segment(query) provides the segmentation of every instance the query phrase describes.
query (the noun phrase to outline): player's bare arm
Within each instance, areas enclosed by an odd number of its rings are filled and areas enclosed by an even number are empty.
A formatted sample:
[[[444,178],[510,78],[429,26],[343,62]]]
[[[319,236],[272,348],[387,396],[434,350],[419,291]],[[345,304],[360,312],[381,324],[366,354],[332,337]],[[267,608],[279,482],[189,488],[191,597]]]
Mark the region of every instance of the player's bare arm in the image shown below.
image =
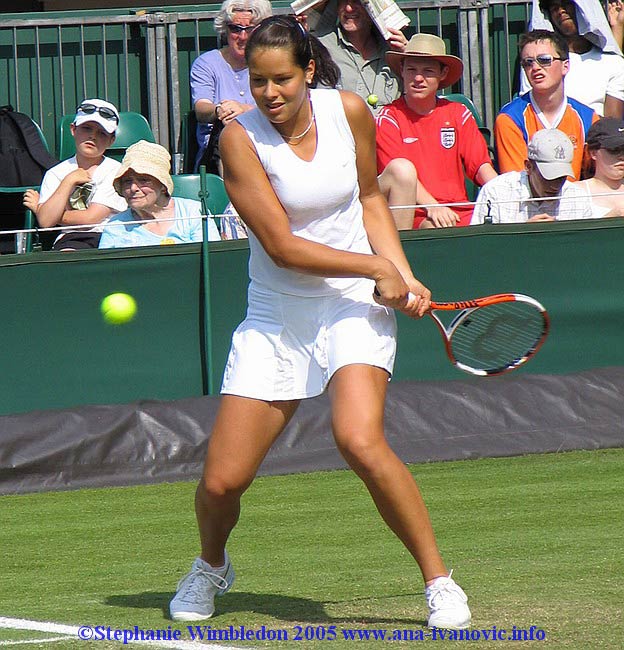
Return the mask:
[[[343,251],[293,235],[289,227],[288,218],[273,189],[252,144],[243,127],[236,121],[225,128],[221,136],[221,146],[224,169],[224,180],[227,192],[242,219],[258,239],[266,252],[278,266],[309,274],[327,277],[367,277],[377,281],[396,276],[395,282],[401,284],[402,280],[391,261],[381,257]]]
[[[415,278],[403,250],[392,214],[379,188],[375,160],[375,124],[370,111],[359,96],[349,92],[341,92],[344,109],[356,143],[356,160],[364,223],[371,245],[376,254],[388,258],[399,271],[411,293],[415,296],[415,300],[410,300],[406,307],[406,295],[397,296],[390,294],[390,287],[385,287],[378,281],[377,286],[385,304],[402,309],[411,316],[416,317],[424,315],[428,308],[431,295],[429,290]]]

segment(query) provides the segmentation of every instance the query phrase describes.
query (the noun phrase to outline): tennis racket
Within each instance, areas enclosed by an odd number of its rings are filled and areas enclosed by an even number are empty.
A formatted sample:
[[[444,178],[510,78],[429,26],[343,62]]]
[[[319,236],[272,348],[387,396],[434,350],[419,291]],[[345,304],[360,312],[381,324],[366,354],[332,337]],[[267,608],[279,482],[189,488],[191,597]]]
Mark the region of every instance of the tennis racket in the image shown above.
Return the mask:
[[[473,375],[488,376],[504,373],[514,369],[526,362],[538,351],[548,335],[550,321],[547,311],[538,301],[526,295],[509,293],[456,302],[432,302],[429,313],[441,332],[449,359],[457,368]],[[436,311],[458,311],[449,324],[445,326]]]
[[[536,354],[548,335],[550,321],[547,311],[537,300],[523,294],[508,293],[455,302],[431,302],[430,314],[441,333],[449,359],[460,370],[478,376],[491,376],[510,371],[523,364]],[[436,312],[458,311],[449,324],[445,325]]]

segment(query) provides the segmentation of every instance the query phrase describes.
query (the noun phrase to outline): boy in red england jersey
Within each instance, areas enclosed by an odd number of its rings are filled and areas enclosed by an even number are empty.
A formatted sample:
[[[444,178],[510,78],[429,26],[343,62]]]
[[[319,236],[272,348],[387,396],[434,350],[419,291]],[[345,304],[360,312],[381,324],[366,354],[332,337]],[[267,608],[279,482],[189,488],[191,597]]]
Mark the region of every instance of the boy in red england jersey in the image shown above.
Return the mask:
[[[411,208],[395,209],[393,213],[398,229],[445,227],[470,224],[473,209],[472,205],[443,206],[438,204],[469,202],[465,187],[465,175],[479,187],[496,176],[485,141],[470,110],[461,103],[452,102],[437,96],[438,90],[454,84],[462,76],[463,64],[459,58],[447,54],[444,40],[429,34],[416,34],[410,40],[404,52],[388,52],[386,56],[388,63],[403,80],[404,96],[381,110],[377,117],[377,161],[380,187],[390,206],[428,205],[415,211]]]

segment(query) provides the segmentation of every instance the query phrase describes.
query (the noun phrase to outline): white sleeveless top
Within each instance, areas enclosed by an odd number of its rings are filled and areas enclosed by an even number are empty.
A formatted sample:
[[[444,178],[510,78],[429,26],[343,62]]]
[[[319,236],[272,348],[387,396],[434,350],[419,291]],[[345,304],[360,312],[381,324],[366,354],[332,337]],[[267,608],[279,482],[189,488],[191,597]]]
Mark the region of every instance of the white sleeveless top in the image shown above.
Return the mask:
[[[342,250],[368,254],[372,252],[363,223],[356,166],[355,141],[346,117],[339,91],[327,89],[312,89],[310,93],[316,122],[317,136],[317,148],[313,161],[307,162],[298,158],[270,122],[257,108],[242,114],[237,118],[248,134],[277,196],[288,215],[291,231],[297,236]],[[330,278],[315,276],[277,267],[265,251],[253,233],[249,232],[251,288],[301,296],[335,295],[355,288],[362,278]]]
[[[582,185],[585,190],[586,194],[589,199],[591,203],[592,211],[592,218],[604,218],[614,209],[610,206],[604,206],[598,205],[594,202],[592,193],[587,179],[582,181],[578,181],[574,184]]]

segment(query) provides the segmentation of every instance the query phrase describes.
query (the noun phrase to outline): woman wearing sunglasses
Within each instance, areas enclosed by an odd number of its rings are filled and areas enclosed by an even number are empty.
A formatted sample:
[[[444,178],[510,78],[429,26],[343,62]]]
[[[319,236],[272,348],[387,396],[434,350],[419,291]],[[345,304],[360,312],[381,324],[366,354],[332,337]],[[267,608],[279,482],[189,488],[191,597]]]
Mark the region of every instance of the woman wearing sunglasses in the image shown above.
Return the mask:
[[[249,76],[244,54],[248,37],[255,27],[266,17],[272,14],[271,3],[267,0],[225,0],[214,22],[214,27],[220,42],[225,43],[223,47],[203,53],[193,63],[190,74],[192,101],[198,124],[197,135],[199,150],[195,163],[196,168],[205,163],[209,172],[221,174],[220,157],[218,153],[218,137],[223,126],[255,106],[249,87]]]

